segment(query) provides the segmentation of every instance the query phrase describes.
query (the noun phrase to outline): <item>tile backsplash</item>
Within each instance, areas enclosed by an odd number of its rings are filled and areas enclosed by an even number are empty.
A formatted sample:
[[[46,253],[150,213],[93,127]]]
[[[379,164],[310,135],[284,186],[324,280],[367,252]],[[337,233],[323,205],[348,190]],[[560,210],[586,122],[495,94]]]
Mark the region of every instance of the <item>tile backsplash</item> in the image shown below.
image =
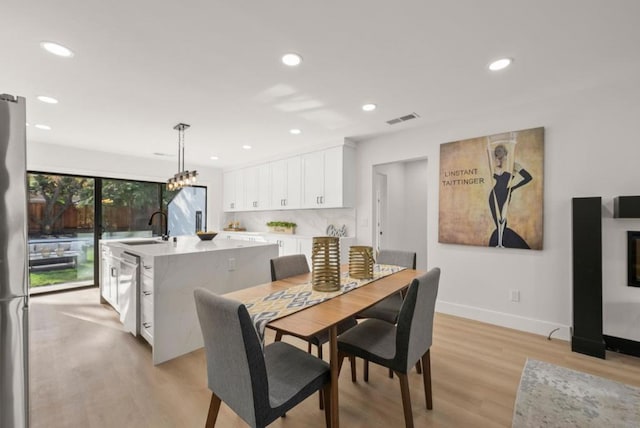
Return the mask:
[[[347,236],[355,237],[356,228],[356,210],[352,208],[337,208],[335,209],[318,209],[298,210],[264,211],[247,212],[225,213],[223,217],[223,226],[225,227],[229,222],[236,221],[240,222],[240,226],[245,228],[249,231],[256,232],[267,232],[268,230],[266,223],[270,221],[282,221],[293,222],[297,224],[296,230],[296,234],[308,236],[320,236],[325,235],[329,225],[333,225],[337,228],[346,225]]]

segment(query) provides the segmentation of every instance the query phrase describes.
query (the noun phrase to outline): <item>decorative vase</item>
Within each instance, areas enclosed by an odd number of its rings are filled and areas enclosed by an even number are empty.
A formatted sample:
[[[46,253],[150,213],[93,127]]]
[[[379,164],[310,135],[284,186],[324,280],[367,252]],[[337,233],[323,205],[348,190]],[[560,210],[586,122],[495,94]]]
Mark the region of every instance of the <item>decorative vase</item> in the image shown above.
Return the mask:
[[[373,250],[371,246],[351,246],[349,252],[349,276],[356,279],[366,279],[373,278],[373,266],[374,262],[373,255]]]
[[[340,290],[340,261],[339,238],[335,237],[314,237],[312,247],[312,288],[317,291],[330,292]]]

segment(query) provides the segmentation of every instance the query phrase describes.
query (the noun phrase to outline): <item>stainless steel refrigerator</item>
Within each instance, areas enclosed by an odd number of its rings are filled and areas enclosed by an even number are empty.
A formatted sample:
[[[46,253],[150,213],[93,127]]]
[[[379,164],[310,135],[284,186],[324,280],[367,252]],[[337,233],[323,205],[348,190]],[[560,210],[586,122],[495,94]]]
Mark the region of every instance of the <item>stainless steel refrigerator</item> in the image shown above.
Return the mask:
[[[16,428],[27,427],[29,422],[28,410],[28,272],[27,229],[26,136],[25,98],[1,94],[0,99],[0,427],[9,427]]]

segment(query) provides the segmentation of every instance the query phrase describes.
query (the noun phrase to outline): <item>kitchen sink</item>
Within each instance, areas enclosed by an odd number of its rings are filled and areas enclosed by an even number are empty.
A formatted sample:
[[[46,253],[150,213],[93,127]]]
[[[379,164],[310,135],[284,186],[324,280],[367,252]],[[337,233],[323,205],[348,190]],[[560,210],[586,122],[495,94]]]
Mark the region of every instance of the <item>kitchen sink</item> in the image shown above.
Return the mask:
[[[142,245],[163,244],[166,244],[167,242],[168,241],[148,240],[143,240],[145,241],[140,241],[122,242],[122,244],[127,245],[133,246]]]

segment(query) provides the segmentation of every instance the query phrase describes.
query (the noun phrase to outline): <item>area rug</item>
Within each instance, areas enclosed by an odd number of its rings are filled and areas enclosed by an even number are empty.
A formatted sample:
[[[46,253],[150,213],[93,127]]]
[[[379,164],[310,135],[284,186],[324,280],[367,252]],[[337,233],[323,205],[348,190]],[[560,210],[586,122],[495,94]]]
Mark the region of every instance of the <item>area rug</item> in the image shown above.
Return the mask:
[[[634,387],[599,377],[547,363],[528,359],[524,368],[517,394],[512,428],[535,427],[640,427],[640,388]]]

